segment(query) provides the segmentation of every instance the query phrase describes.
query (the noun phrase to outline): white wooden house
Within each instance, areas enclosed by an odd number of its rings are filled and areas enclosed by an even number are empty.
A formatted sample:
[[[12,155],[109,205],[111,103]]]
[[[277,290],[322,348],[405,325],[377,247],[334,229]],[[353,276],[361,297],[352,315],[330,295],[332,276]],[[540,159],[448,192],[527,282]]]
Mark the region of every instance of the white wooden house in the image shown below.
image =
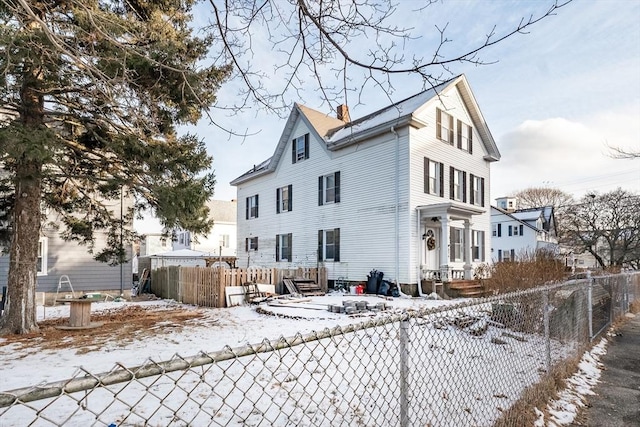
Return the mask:
[[[556,253],[559,249],[555,227],[554,210],[551,206],[539,208],[517,209],[517,203],[510,198],[497,199],[498,205],[503,207],[491,207],[491,221],[492,225],[491,244],[492,251],[491,258],[493,262],[516,261],[519,256],[535,254],[535,252],[542,249]]]
[[[238,192],[238,266],[298,267],[324,265],[328,270],[328,279],[364,280],[372,269],[385,272],[385,279],[399,283],[406,289],[413,289],[420,279],[441,279],[445,281],[472,277],[474,265],[486,261],[490,242],[490,215],[489,208],[490,165],[501,157],[465,76],[459,76],[435,88],[423,92],[351,122],[347,106],[338,106],[336,118],[295,103],[272,157],[232,181]]]
[[[225,257],[235,257],[237,249],[236,222],[237,224],[237,204],[236,200],[227,201],[223,200],[211,200],[206,203],[209,208],[209,216],[214,222],[213,226],[208,234],[203,236],[193,236],[191,232],[181,229],[177,229],[174,233],[175,237],[172,246],[172,250],[189,249],[209,253],[208,254]]]

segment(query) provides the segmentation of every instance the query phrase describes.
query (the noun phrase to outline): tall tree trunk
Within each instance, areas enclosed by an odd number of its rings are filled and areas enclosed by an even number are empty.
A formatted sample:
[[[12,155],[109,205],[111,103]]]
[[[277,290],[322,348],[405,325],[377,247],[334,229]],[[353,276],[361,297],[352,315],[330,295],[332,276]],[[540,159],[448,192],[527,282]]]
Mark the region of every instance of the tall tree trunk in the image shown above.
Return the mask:
[[[0,335],[9,333],[23,334],[38,330],[36,311],[35,296],[37,280],[37,266],[41,219],[40,205],[41,201],[42,169],[41,153],[45,142],[39,139],[30,146],[23,146],[22,153],[15,165],[15,202],[11,221],[12,233],[11,237],[7,300],[5,306],[5,313],[0,321]],[[41,131],[44,126],[44,99],[39,90],[42,74],[37,62],[29,62],[25,70],[21,91],[21,104],[20,119],[25,131]],[[27,141],[17,141],[16,144],[27,144]],[[38,25],[31,22],[30,27]]]
[[[8,286],[7,301],[5,305],[5,313],[0,324],[0,335],[9,333],[18,334],[24,334],[37,330],[35,295],[36,289],[38,249],[39,244],[41,183],[40,176],[42,166],[38,162],[33,161],[17,164],[16,177],[16,199],[14,207],[13,224],[10,252],[10,264],[8,276]]]

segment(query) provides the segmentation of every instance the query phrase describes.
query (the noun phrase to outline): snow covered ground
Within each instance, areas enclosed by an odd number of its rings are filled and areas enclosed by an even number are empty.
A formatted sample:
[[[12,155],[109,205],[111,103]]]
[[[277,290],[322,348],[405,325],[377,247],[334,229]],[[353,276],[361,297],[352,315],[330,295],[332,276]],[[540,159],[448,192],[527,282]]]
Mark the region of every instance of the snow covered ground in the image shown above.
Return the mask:
[[[333,294],[281,307],[261,305],[261,309],[288,317],[261,314],[250,306],[216,309],[184,307],[203,312],[200,318],[188,321],[171,333],[148,334],[138,338],[79,351],[75,348],[48,349],[37,341],[27,347],[0,338],[0,392],[69,378],[154,364],[158,362],[241,347],[247,344],[321,331],[338,326],[355,331],[276,351],[235,358],[203,367],[136,381],[113,390],[95,389],[87,398],[66,396],[51,405],[46,401],[0,410],[0,426],[22,425],[39,410],[40,417],[34,425],[141,425],[228,425],[397,425],[402,411],[401,396],[407,396],[406,407],[412,425],[490,425],[517,399],[524,388],[538,380],[545,367],[544,338],[538,334],[515,333],[482,321],[468,327],[456,324],[456,318],[481,315],[487,306],[459,307],[454,310],[412,319],[404,333],[398,322],[385,323],[391,314],[461,302],[451,301],[395,298],[390,301],[371,296]],[[328,304],[341,304],[346,299],[365,300],[372,304],[383,301],[390,306],[384,313],[370,313],[354,317],[327,311]],[[95,303],[92,308],[94,313],[138,304],[153,310],[167,310],[176,306],[171,300],[136,303]],[[39,318],[68,317],[68,306],[39,308]],[[552,341],[550,347],[553,360],[559,360],[574,350],[565,343]],[[348,326],[369,321],[367,329]],[[155,327],[172,328],[171,321]]]

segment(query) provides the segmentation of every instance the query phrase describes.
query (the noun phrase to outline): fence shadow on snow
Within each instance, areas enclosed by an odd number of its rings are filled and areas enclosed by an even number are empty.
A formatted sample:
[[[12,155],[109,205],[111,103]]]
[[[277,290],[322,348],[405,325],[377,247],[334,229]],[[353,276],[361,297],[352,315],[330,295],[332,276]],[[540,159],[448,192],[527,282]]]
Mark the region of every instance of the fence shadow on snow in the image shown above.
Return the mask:
[[[334,426],[493,425],[507,409],[517,401],[525,388],[538,382],[555,366],[579,354],[617,317],[628,311],[630,303],[640,300],[640,274],[624,274],[575,281],[427,310],[381,314],[364,322],[250,345],[159,362],[149,359],[142,366],[128,367],[117,365],[109,372],[96,374],[82,368],[69,380],[0,393],[0,419],[2,425],[97,425],[101,426],[176,425],[243,425],[256,426],[329,425]]]

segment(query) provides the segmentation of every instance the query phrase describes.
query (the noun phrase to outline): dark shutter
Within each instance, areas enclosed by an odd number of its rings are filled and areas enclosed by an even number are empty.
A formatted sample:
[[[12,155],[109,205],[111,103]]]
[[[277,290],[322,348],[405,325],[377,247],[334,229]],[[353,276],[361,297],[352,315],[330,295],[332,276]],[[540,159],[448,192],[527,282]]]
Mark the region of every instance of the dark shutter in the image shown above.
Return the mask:
[[[457,145],[458,149],[462,149],[462,122],[459,120],[457,120]]]
[[[454,167],[450,166],[450,174],[449,178],[450,178],[449,184],[450,194],[450,199],[454,200],[454,175],[455,171]]]
[[[288,247],[288,254],[287,252],[289,262],[292,262],[293,260],[292,241],[292,233],[290,233],[287,235]]]
[[[508,236],[512,236],[512,227],[510,224],[508,227]]]
[[[481,206],[484,207],[485,205],[484,198],[485,200],[485,179],[483,178],[481,178],[481,188],[480,192],[481,202]]]
[[[248,252],[249,248],[249,238],[245,238],[245,252]]]
[[[498,261],[501,262],[502,262],[503,259],[502,254],[502,250],[498,250]]]
[[[519,227],[519,233],[521,237],[523,234],[523,226],[522,223]]]
[[[323,199],[324,201],[323,192],[323,185],[324,177],[322,176],[320,176],[318,180],[318,205],[321,206],[323,205]]]
[[[335,188],[335,200],[334,198],[335,203],[339,203],[340,201],[340,171],[336,171],[334,176]]]
[[[296,146],[296,139],[293,139],[292,142],[292,164],[295,164],[297,159]]]
[[[281,189],[279,188],[277,189],[276,190],[276,212],[279,213],[280,213],[280,209],[281,203],[280,204],[281,196]]]
[[[340,228],[336,228],[335,230],[334,228],[334,261],[336,262],[340,261]]]
[[[463,172],[462,185],[462,202],[466,202],[467,200],[467,173],[465,172]]]
[[[473,129],[470,125],[468,128],[468,137],[469,149],[469,153],[472,154],[473,152],[473,141],[472,139]],[[484,207],[484,204],[483,205]]]
[[[425,157],[424,158],[424,193],[429,193],[429,175],[429,159]]]
[[[288,211],[292,211],[292,184],[291,184],[289,185],[288,186]]]
[[[304,158],[307,159],[309,158],[309,135],[308,133],[304,135],[305,141],[305,151]]]
[[[470,188],[470,193],[469,202],[470,204],[474,204],[475,200],[474,194],[475,192],[475,186],[474,175],[472,174],[470,174],[470,180],[469,178]]]
[[[443,163],[439,163],[440,167],[439,172],[439,178],[440,182],[439,195],[440,197],[444,197],[444,167]]]
[[[249,218],[250,200],[250,199],[248,196],[246,199],[246,220],[250,219]]]
[[[438,107],[436,110],[436,135],[437,139],[442,139],[441,130],[441,111]]]
[[[511,254],[511,261],[515,261],[515,250],[513,249],[512,248],[510,252]]]
[[[482,262],[485,262],[485,255],[486,257],[485,250],[485,235],[484,231],[482,231],[479,233],[479,237],[481,240],[481,242],[480,242],[482,250],[481,251],[481,257],[480,261]]]
[[[279,262],[280,260],[280,235],[276,235],[276,262]]]
[[[499,223],[497,229],[497,237],[501,237],[501,223]]]
[[[452,115],[449,115],[449,143],[452,145],[454,145],[454,119]]]
[[[318,245],[317,254],[318,262],[322,262],[323,260],[323,230],[319,230],[318,233]]]

